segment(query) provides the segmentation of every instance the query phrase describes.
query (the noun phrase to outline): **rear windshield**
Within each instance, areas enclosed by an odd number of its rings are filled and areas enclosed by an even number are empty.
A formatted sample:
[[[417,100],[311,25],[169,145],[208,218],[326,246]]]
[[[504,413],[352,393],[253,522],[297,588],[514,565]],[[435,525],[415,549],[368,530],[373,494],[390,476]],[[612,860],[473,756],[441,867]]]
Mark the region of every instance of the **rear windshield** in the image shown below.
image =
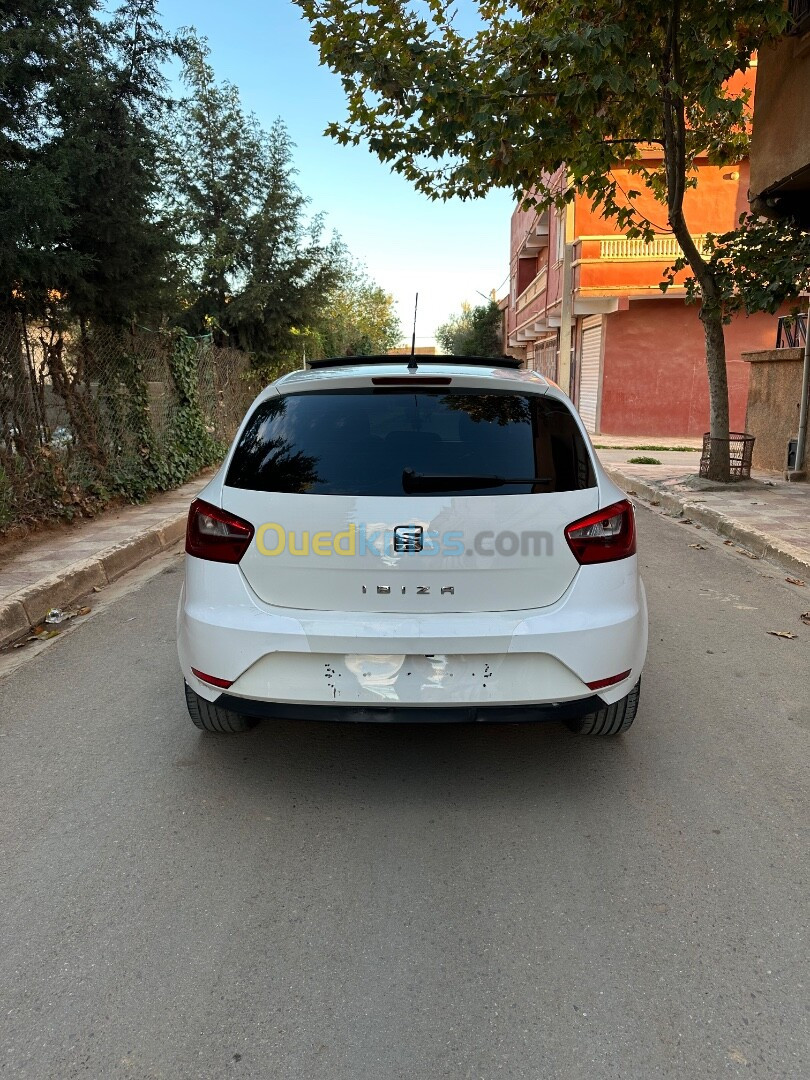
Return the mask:
[[[568,491],[596,486],[589,453],[568,407],[562,402],[531,394],[458,389],[364,388],[294,394],[267,399],[256,408],[239,440],[225,482],[231,487],[270,492],[363,496],[456,495],[506,495]]]

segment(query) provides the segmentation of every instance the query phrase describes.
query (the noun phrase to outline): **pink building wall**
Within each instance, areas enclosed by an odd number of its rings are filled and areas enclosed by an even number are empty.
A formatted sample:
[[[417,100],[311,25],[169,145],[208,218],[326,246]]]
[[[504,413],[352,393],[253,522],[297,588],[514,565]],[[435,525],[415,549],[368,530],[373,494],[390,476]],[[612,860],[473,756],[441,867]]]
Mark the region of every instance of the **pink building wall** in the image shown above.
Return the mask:
[[[600,432],[630,435],[701,436],[708,428],[709,414],[708,385],[703,334],[698,305],[687,305],[678,299],[632,301],[628,310],[609,314],[604,321],[604,361],[602,387]],[[758,314],[748,317],[739,314],[725,329],[731,430],[744,431],[750,365],[741,360],[741,352],[775,347],[776,316]]]

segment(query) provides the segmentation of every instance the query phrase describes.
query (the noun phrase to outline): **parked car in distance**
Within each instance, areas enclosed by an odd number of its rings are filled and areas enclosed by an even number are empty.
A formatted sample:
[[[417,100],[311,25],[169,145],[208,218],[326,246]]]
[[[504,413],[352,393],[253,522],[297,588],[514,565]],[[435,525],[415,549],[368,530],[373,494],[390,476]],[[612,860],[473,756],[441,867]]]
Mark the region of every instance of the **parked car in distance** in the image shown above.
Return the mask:
[[[190,717],[201,730],[243,732],[261,718],[309,718],[393,722],[560,720],[576,733],[614,735],[627,730],[635,718],[647,641],[647,607],[638,567],[634,507],[603,471],[571,401],[556,385],[510,358],[386,357],[320,360],[269,385],[251,405],[221,468],[189,509],[185,580],[178,609],[178,647]]]

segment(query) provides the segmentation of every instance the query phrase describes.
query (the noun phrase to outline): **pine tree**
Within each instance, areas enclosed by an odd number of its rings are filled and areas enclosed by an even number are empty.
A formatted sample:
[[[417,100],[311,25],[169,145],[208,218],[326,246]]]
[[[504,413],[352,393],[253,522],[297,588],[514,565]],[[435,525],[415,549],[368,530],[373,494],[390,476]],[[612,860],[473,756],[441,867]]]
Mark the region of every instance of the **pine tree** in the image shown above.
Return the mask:
[[[34,304],[68,266],[75,270],[77,261],[70,252],[56,247],[55,238],[66,222],[66,206],[62,174],[53,167],[49,144],[60,123],[50,96],[53,86],[65,76],[69,58],[67,45],[81,26],[94,18],[95,0],[77,0],[55,3],[45,0],[21,0],[17,4],[0,7],[0,312],[15,310],[24,302]]]
[[[126,0],[108,24],[91,26],[71,42],[73,63],[68,74],[54,89],[53,97],[61,119],[61,133],[51,149],[56,168],[63,174],[71,213],[58,242],[79,257],[80,271],[62,284],[73,316],[110,325],[122,325],[134,319],[158,318],[166,302],[166,282],[175,241],[161,212],[158,164],[161,119],[171,104],[162,65],[172,56],[182,51],[182,42],[167,34],[158,22],[155,0]]]
[[[282,121],[277,120],[264,138],[262,146],[266,180],[261,203],[247,221],[244,247],[240,254],[240,268],[244,284],[226,311],[225,324],[236,344],[254,353],[260,362],[286,355],[295,347],[294,331],[314,324],[327,306],[329,294],[342,278],[346,256],[344,245],[337,236],[323,242],[323,216],[317,215],[308,221],[306,214],[308,202],[295,184],[291,139]]]
[[[227,83],[217,83],[203,42],[196,40],[190,48],[184,64],[184,80],[190,92],[171,117],[166,139],[166,191],[171,207],[171,220],[182,245],[179,260],[181,283],[180,304],[186,310],[182,321],[190,331],[199,332],[209,319],[221,327],[239,272],[240,252],[244,250],[246,222],[260,195],[260,173],[262,156],[261,133],[254,118],[245,116],[236,87]]]
[[[326,295],[339,279],[343,262],[343,247],[339,240],[323,241],[323,218],[307,218],[308,203],[296,185],[290,136],[280,119],[266,133],[252,114],[245,114],[236,87],[216,81],[203,44],[197,41],[185,65],[185,78],[190,92],[173,119],[168,142],[175,147],[168,163],[169,187],[173,194],[172,219],[184,246],[181,255],[183,324],[191,333],[199,333],[213,323],[220,341],[254,352],[258,363],[273,363],[294,349],[297,332],[313,323],[326,302]]]
[[[155,0],[127,0],[107,19],[100,18],[95,0],[55,4],[28,0],[0,13],[0,151],[4,165],[0,189],[0,306],[23,308],[28,316],[53,312],[55,295],[65,320],[75,317],[116,324],[159,309],[173,245],[171,234],[159,216],[158,149],[160,118],[170,105],[162,67],[170,57],[182,52],[183,42],[166,33],[158,20]]]

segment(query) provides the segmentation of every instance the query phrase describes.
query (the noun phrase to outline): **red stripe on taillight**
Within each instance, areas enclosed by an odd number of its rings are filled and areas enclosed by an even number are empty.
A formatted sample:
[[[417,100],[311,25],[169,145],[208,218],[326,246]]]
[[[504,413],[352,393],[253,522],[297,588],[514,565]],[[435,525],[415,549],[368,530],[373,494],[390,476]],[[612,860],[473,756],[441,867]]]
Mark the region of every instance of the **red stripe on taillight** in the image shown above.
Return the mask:
[[[251,523],[197,498],[190,507],[187,526],[185,553],[201,559],[226,563],[238,563],[247,550],[255,532]]]
[[[613,676],[587,683],[586,685],[592,690],[596,690],[610,686],[621,682],[627,678],[631,673],[632,668]]]
[[[218,688],[226,689],[230,687],[233,681],[219,678],[205,673],[193,667],[191,669],[193,673],[198,679]]]
[[[629,500],[623,500],[569,524],[565,530],[566,539],[575,557],[580,564],[591,564],[624,559],[636,553],[636,536],[634,510]]]

